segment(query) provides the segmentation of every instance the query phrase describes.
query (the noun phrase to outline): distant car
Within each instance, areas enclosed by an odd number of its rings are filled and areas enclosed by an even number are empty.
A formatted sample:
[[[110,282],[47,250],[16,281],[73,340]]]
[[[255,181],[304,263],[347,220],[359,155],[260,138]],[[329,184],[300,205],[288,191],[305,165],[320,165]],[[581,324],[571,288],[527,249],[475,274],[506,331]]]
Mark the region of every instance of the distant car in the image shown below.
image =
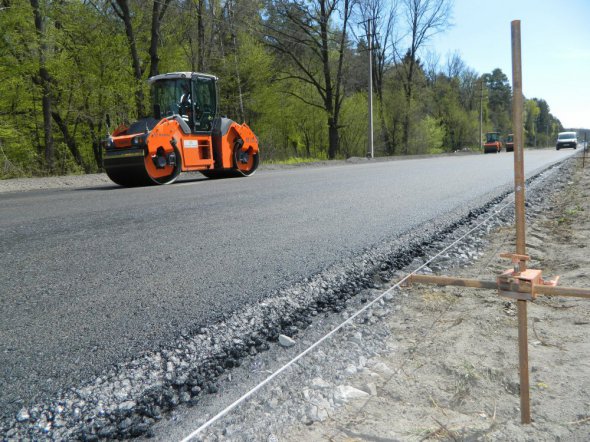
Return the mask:
[[[569,147],[576,149],[578,144],[576,132],[560,132],[557,139],[556,148],[558,150]]]
[[[505,145],[506,147],[506,152],[513,152],[514,150],[514,145],[513,134],[509,134],[506,139]]]

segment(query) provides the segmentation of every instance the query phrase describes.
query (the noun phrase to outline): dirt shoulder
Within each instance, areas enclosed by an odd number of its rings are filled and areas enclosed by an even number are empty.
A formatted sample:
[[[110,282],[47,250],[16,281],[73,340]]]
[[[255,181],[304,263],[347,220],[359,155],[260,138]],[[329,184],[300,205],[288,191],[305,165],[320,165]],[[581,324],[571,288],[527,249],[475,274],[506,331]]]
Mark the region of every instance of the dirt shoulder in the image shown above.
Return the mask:
[[[490,291],[471,289],[416,286],[405,290],[399,298],[399,310],[387,319],[391,331],[388,346],[392,350],[369,361],[366,368],[351,383],[369,391],[372,395],[348,403],[319,422],[307,422],[289,430],[281,440],[335,440],[588,440],[590,433],[590,300],[542,297],[529,304],[529,360],[533,424],[522,427],[520,420],[516,305]],[[545,277],[561,275],[560,286],[590,287],[590,170],[577,168],[568,188],[550,197],[552,209],[530,221],[527,228],[527,252],[533,257],[532,268],[543,268]],[[470,266],[456,271],[461,276],[491,278],[508,266],[498,253],[514,250],[514,233],[510,226],[493,232],[483,256]]]

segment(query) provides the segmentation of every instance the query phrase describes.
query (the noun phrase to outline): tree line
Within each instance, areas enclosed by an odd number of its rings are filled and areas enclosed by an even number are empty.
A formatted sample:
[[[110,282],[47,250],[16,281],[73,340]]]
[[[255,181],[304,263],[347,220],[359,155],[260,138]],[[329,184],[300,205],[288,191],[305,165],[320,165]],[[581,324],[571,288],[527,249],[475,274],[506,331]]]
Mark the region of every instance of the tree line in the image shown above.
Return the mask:
[[[264,160],[283,160],[291,158],[330,159],[366,155],[368,135],[368,63],[372,55],[375,155],[434,153],[480,147],[480,117],[483,131],[511,132],[511,89],[507,76],[499,69],[481,75],[465,64],[457,53],[444,56],[425,51],[428,43],[450,25],[452,2],[445,0],[0,0],[0,161],[0,177],[99,172],[102,161],[101,142],[107,135],[109,123],[131,122],[150,112],[147,78],[164,72],[193,71],[212,73],[220,78],[220,107],[222,114],[238,121],[246,121],[258,135]],[[525,133],[528,146],[551,145],[562,127],[544,99],[525,99]]]

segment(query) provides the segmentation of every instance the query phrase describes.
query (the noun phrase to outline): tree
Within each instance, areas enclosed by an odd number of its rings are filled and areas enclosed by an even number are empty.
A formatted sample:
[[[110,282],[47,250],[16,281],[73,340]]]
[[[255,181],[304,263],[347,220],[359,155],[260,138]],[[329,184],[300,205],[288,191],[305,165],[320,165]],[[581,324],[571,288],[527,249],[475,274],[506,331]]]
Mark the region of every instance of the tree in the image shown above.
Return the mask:
[[[421,58],[424,42],[446,26],[445,1],[400,0],[399,17],[394,4],[381,0],[85,0],[81,1],[47,0],[0,0],[0,177],[50,173],[94,172],[102,166],[102,142],[107,135],[106,114],[115,125],[132,122],[147,109],[146,78],[164,71],[205,71],[220,77],[220,111],[234,120],[245,119],[257,134],[267,159],[288,159],[292,157],[324,158],[363,154],[366,140],[368,36],[373,35],[373,88],[378,116],[375,120],[376,152],[392,154],[451,150],[477,144],[480,100],[483,104],[484,130],[510,131],[510,88],[507,78],[499,69],[483,76],[484,81],[454,53],[439,67],[439,55],[431,53]],[[526,124],[528,143],[552,144],[562,126],[543,99],[538,98],[527,104]],[[407,31],[407,46],[402,47],[398,36]],[[348,35],[355,29],[360,36],[354,45]],[[351,24],[355,22],[371,23],[371,27]],[[360,17],[350,18],[353,9]]]
[[[348,23],[352,10],[351,0],[317,0],[306,2],[289,2],[284,0],[270,1],[269,17],[265,24],[267,31],[267,43],[292,70],[284,70],[281,80],[291,79],[312,85],[316,90],[319,100],[310,100],[291,91],[287,92],[310,105],[322,109],[327,113],[328,127],[328,158],[335,158],[339,150],[339,117],[345,94],[343,88],[344,56],[346,47],[349,43],[347,39]],[[340,12],[341,28],[333,27],[337,13]]]
[[[386,6],[383,0],[360,0],[359,8],[366,43],[372,41],[372,77],[373,91],[377,96],[378,112],[381,129],[381,138],[387,154],[395,154],[395,149],[385,116],[383,96],[384,96],[384,78],[386,69],[393,64],[395,48],[398,43],[394,33],[397,24],[398,12],[398,0],[393,0]],[[366,50],[370,49],[367,43]]]
[[[129,72],[129,59],[125,57],[113,57],[112,54],[126,54],[126,35],[117,32],[120,28],[117,18],[110,15],[105,15],[107,9],[90,8],[77,2],[56,2],[53,7],[54,15],[59,18],[59,31],[55,36],[55,44],[60,50],[55,54],[52,73],[55,86],[55,105],[52,114],[54,122],[61,135],[61,147],[64,143],[74,163],[67,164],[66,152],[61,152],[62,172],[67,169],[76,170],[75,165],[87,172],[93,171],[102,166],[102,149],[100,143],[106,136],[106,114],[110,114],[114,121],[125,121],[135,114],[135,79]]]
[[[469,129],[465,127],[465,115],[466,113],[460,102],[459,78],[455,77],[449,77],[440,73],[432,89],[433,94],[434,108],[432,114],[441,124],[444,134],[444,144],[448,150],[454,150],[460,148],[467,137],[466,133]]]
[[[42,106],[45,154],[45,163],[48,170],[52,172],[54,168],[54,159],[55,153],[52,126],[52,93],[51,78],[47,66],[47,56],[48,50],[46,24],[46,14],[38,0],[29,0],[33,11],[34,22],[36,33],[36,39],[38,67],[38,71],[33,77],[33,81],[40,86],[42,95]]]
[[[512,98],[511,88],[506,75],[498,67],[489,74],[484,74],[483,78],[488,90],[489,117],[495,131],[499,131],[504,133],[511,132],[511,96]]]
[[[141,83],[144,70],[140,60],[137,45],[135,31],[132,20],[129,2],[128,0],[110,0],[112,8],[115,13],[123,22],[128,43],[133,70],[134,77],[136,81],[136,89],[135,94],[137,114],[138,116],[143,114],[144,104],[144,98],[143,89]]]
[[[145,107],[144,103],[143,80],[143,75],[146,69],[145,64],[141,62],[137,41],[136,31],[133,22],[133,16],[129,0],[110,0],[110,4],[114,12],[123,22],[131,56],[134,77],[137,83],[135,96],[136,98],[137,116],[143,116]],[[171,0],[152,0],[152,6],[151,23],[150,42],[148,51],[150,63],[149,75],[152,76],[159,74],[158,68],[160,59],[158,55],[158,46],[160,39],[160,31],[161,23]]]
[[[538,117],[540,113],[540,109],[535,100],[525,99],[524,106],[524,119],[525,141],[526,146],[537,146],[537,123]]]
[[[539,110],[536,120],[536,125],[537,143],[543,146],[548,146],[554,143],[558,132],[563,130],[561,123],[556,117],[551,114],[549,104],[543,99],[533,98]]]
[[[158,46],[161,39],[160,28],[163,19],[171,0],[154,0],[152,6],[151,29],[149,54],[150,56],[150,77],[159,74],[159,63],[160,59],[158,55]]]
[[[446,29],[449,25],[449,20],[451,12],[451,4],[450,0],[403,0],[406,22],[409,31],[409,47],[404,58],[406,62],[402,64],[404,73],[403,80],[407,109],[411,111],[414,94],[414,84],[417,66],[418,54],[423,45],[429,41],[432,36]],[[404,118],[403,129],[403,135],[404,153],[408,154],[408,143],[410,134],[411,114],[409,111]]]

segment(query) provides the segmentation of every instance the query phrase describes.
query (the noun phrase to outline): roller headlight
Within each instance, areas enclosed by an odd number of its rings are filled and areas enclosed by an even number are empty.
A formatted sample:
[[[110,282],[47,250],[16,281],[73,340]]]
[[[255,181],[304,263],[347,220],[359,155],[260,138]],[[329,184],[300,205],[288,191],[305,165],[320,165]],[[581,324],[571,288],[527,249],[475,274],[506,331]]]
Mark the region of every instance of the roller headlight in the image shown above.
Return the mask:
[[[148,136],[148,134],[141,134],[143,135],[138,135],[132,138],[132,142],[131,142],[133,146],[142,146],[146,145],[146,141]]]

